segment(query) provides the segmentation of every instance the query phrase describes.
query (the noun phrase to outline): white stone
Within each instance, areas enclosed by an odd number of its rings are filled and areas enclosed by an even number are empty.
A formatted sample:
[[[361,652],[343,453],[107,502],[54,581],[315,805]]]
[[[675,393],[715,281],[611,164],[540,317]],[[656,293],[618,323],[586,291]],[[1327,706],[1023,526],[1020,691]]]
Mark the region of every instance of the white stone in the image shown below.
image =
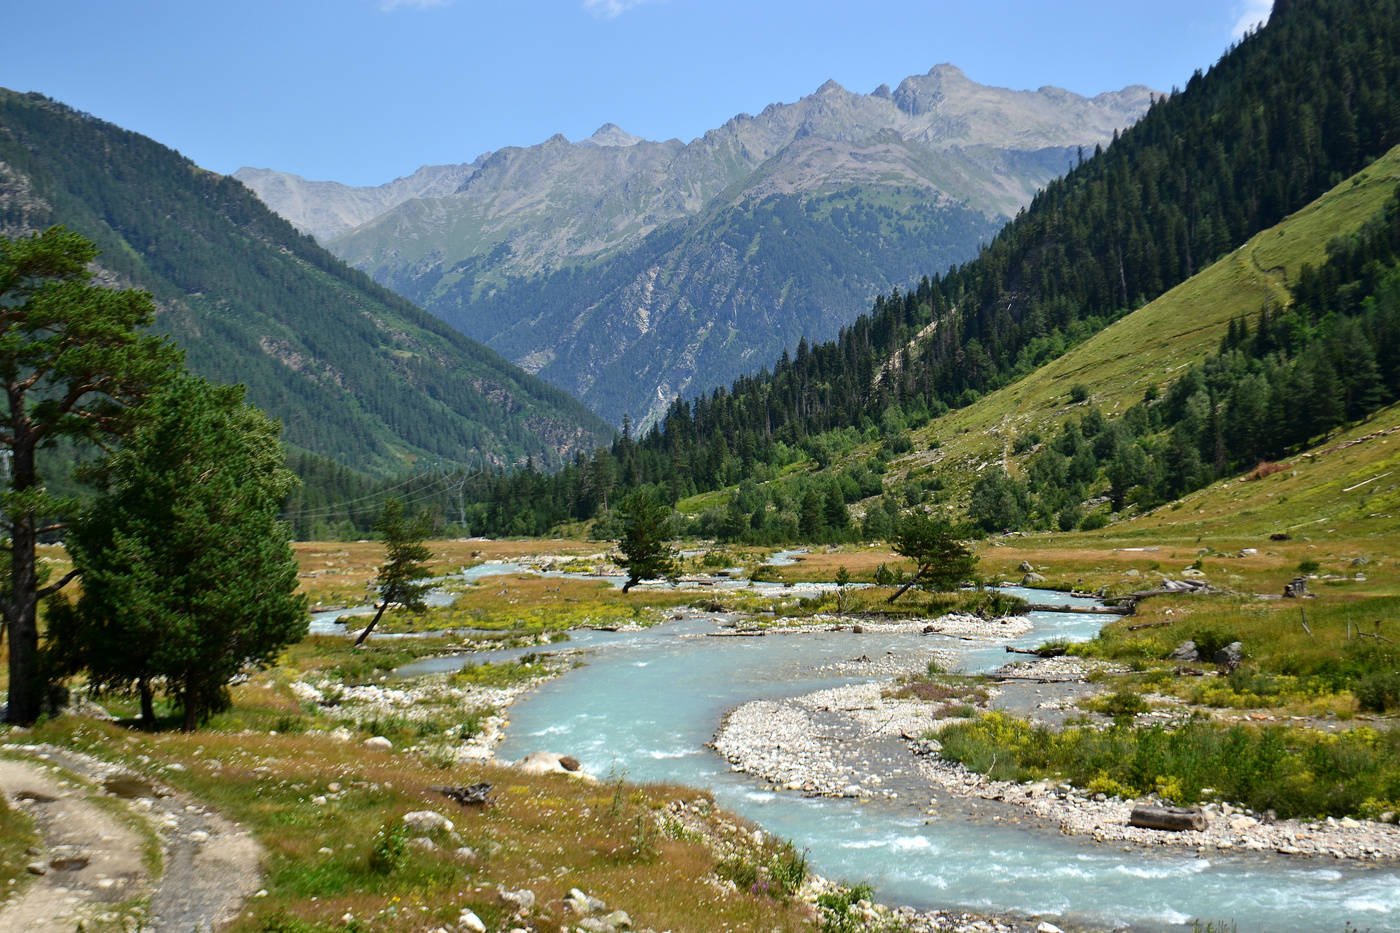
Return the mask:
[[[365,748],[380,750],[391,750],[394,744],[387,738],[383,736],[375,736],[367,739],[362,743]]]
[[[451,833],[455,827],[451,820],[439,813],[425,810],[426,811],[413,811],[405,814],[402,819],[405,826],[412,831],[422,833],[431,833],[438,832]]]
[[[486,933],[487,928],[483,921],[472,911],[464,908],[459,915],[458,922],[459,927],[465,930],[472,931],[472,933]]]

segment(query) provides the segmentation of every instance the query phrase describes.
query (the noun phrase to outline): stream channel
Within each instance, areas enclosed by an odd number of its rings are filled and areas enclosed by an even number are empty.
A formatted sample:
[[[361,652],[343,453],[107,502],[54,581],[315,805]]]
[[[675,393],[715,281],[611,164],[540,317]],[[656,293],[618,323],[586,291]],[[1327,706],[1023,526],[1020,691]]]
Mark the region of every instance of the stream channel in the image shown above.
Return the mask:
[[[830,666],[862,654],[874,658],[889,652],[918,659],[936,649],[960,651],[964,672],[990,671],[1008,660],[1003,646],[910,634],[827,632],[748,638],[704,638],[718,628],[716,617],[688,618],[633,632],[574,632],[570,641],[551,648],[590,648],[584,664],[546,683],[514,705],[499,759],[512,761],[538,749],[574,755],[596,777],[683,784],[711,791],[719,804],[807,850],[812,868],[826,877],[870,882],[881,901],[918,907],[1042,917],[1101,928],[1178,929],[1195,921],[1234,923],[1239,930],[1343,930],[1400,930],[1400,872],[1393,864],[1371,867],[1314,859],[1125,848],[1018,822],[1009,806],[999,822],[951,804],[927,815],[932,789],[891,800],[808,798],[791,791],[770,791],[749,775],[732,773],[727,762],[706,747],[727,710],[750,700],[794,696],[867,678],[831,674]],[[1053,638],[1092,639],[1105,617],[1089,614],[1032,612],[1033,631],[1009,643],[1032,647]],[[452,669],[491,657],[476,655],[421,662],[401,671],[405,675]],[[1088,605],[1093,602],[1053,592],[1008,589],[1040,603]],[[796,596],[821,585],[798,585],[783,592]]]

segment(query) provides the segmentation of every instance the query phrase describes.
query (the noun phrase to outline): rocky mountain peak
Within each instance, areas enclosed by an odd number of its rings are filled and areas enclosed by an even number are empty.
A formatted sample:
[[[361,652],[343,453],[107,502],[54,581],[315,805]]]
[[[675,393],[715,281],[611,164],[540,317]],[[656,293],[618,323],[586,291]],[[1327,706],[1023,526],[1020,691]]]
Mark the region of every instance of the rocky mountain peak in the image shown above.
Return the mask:
[[[613,123],[609,122],[599,127],[591,136],[581,142],[582,145],[591,145],[601,147],[629,147],[645,141],[643,138],[632,135]]]

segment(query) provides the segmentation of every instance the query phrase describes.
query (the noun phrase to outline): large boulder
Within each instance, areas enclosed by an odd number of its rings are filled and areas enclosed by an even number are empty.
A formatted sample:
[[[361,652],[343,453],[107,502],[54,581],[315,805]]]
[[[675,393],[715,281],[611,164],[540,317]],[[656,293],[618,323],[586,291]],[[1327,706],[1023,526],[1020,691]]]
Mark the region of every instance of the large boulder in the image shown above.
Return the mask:
[[[1192,662],[1200,660],[1197,644],[1192,640],[1187,640],[1180,643],[1169,655],[1167,659],[1182,662]]]
[[[561,754],[543,751],[533,751],[515,763],[516,767],[527,774],[568,773],[578,770],[576,760]],[[576,767],[570,768],[568,763],[573,763]]]
[[[1216,651],[1213,659],[1216,664],[1229,670],[1233,670],[1239,666],[1243,657],[1243,647],[1241,642],[1235,641]]]

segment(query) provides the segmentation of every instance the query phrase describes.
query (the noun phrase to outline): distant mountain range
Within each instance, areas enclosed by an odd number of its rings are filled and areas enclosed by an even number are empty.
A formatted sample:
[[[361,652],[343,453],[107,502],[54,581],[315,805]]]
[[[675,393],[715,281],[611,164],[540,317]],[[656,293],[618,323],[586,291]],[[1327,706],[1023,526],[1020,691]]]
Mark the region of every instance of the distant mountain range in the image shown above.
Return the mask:
[[[338,260],[266,208],[244,185],[202,169],[165,146],[42,97],[0,89],[0,235],[21,235],[61,223],[97,242],[102,276],[112,284],[152,291],[158,306],[157,326],[184,348],[191,369],[214,380],[247,384],[249,399],[282,421],[285,441],[324,474],[327,462],[371,475],[392,476],[432,466],[555,464],[610,437],[611,429],[563,392],[543,383]]]
[[[490,152],[465,165],[430,166],[381,187],[358,188],[261,169],[242,169],[235,174],[280,215],[380,282],[575,396],[616,425],[626,415],[648,424],[676,397],[712,389],[768,365],[801,340],[827,340],[868,306],[873,296],[970,257],[1042,187],[1145,113],[1154,93],[1141,85],[1088,98],[1057,88],[1016,91],[977,84],[952,65],[944,65],[863,96],[830,82],[793,104],[772,104],[756,116],[742,114],[691,142],[642,140],[609,123],[577,144],[558,135],[538,145]]]

